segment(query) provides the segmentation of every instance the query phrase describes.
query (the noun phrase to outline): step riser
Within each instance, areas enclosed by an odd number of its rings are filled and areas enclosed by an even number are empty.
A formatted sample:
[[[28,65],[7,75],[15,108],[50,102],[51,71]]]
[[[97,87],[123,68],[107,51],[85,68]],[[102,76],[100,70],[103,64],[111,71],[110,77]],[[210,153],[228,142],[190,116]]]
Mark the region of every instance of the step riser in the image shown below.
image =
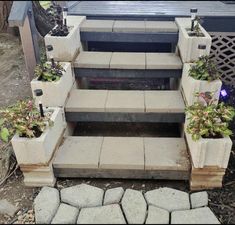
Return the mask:
[[[190,176],[190,172],[184,171],[153,171],[131,170],[110,170],[98,169],[100,170],[95,169],[91,170],[89,169],[85,169],[63,168],[58,168],[54,165],[54,172],[56,177],[61,178],[88,178],[109,179],[144,179],[165,180],[189,180]]]
[[[183,113],[120,113],[90,112],[67,112],[65,113],[66,121],[71,122],[131,122],[135,122],[164,123],[184,123],[185,121],[185,114]]]
[[[119,33],[99,32],[80,32],[82,42],[87,42],[91,41],[100,42],[120,42],[141,43],[170,43],[173,45],[177,45],[178,41],[178,33],[159,33],[155,34],[151,33]]]
[[[145,78],[143,79],[152,78],[181,78],[182,74],[182,70],[181,69],[177,70],[160,70],[162,69],[156,70],[142,70],[122,69],[99,69],[93,68],[95,69],[89,68],[74,68],[76,78],[88,77],[91,78],[106,78],[104,77],[113,78]]]

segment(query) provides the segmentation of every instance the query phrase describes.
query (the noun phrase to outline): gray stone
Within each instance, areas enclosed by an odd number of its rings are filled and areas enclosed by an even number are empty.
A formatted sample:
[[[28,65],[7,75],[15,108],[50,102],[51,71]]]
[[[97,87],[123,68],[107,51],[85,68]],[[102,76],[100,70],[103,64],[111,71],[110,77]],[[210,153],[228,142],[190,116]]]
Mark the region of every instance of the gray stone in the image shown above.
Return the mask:
[[[193,209],[203,207],[208,205],[208,193],[204,191],[205,192],[200,192],[191,194],[191,206]]]
[[[34,206],[36,222],[38,224],[50,224],[57,211],[60,204],[60,200],[59,191],[56,189],[48,187],[43,187],[41,191],[36,198],[34,202]]]
[[[8,215],[12,217],[14,216],[19,209],[15,206],[10,203],[5,199],[1,200],[0,201],[0,214],[4,215]]]
[[[192,209],[194,210],[179,211],[173,212],[171,218],[171,223],[174,224],[221,224],[213,213],[208,207],[203,207],[205,208]]]
[[[74,224],[76,223],[79,211],[80,210],[76,208],[62,203],[59,207],[59,208],[53,220],[52,219],[52,224]]]
[[[115,204],[119,204],[121,200],[124,193],[124,189],[121,187],[117,187],[119,188],[115,188],[107,190],[105,194],[104,201],[104,205]]]
[[[167,211],[163,209],[158,208],[154,206],[149,206],[148,215],[146,222],[146,224],[169,224],[170,220],[170,213]]]
[[[145,222],[147,210],[147,205],[145,200],[141,192],[139,191],[128,189],[127,189],[123,197],[122,202],[122,207],[128,223],[131,224],[142,224]]]
[[[154,190],[153,190],[146,193],[145,196],[147,201],[149,205],[153,205],[160,208],[164,209],[170,212],[174,211],[183,210],[189,210],[190,208],[189,196],[187,193],[173,189],[169,188],[162,188]]]
[[[61,190],[61,198],[62,202],[69,204],[73,206],[81,208],[94,207],[102,206],[104,192],[103,190],[89,185],[84,184],[80,184],[82,185],[79,185],[67,188]]]
[[[82,209],[79,215],[77,223],[80,224],[126,224],[126,222],[119,205],[109,205],[107,206],[91,208],[88,208]]]

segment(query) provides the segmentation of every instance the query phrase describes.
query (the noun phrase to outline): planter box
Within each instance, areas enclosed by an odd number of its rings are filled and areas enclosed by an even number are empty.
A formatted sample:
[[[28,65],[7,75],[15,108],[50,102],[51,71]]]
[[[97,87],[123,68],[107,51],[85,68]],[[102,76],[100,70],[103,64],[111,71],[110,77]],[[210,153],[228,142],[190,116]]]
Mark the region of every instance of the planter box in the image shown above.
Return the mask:
[[[194,168],[214,167],[227,169],[228,164],[232,147],[232,142],[230,138],[229,137],[225,137],[220,139],[206,139],[202,138],[197,141],[193,141],[190,135],[185,131],[186,137]]]
[[[34,90],[37,89],[42,89],[43,93],[43,95],[41,99],[43,106],[48,107],[63,107],[70,91],[74,83],[75,79],[71,68],[71,64],[69,63],[62,63],[63,67],[66,71],[66,73],[65,71],[59,81],[53,82],[38,81],[37,78],[31,81],[31,87],[33,95],[35,99],[35,104],[38,105],[39,98],[35,97]]]
[[[189,71],[191,67],[193,64],[185,63],[183,68],[183,72],[181,82],[181,86],[183,90],[185,99],[186,99],[188,105],[191,105],[199,99],[195,96],[196,91],[197,92],[215,92],[214,98],[218,100],[214,103],[218,104],[222,82],[219,80],[215,80],[211,82],[205,81],[197,80],[189,76]]]
[[[36,138],[31,138],[33,139],[20,137],[17,135],[15,135],[12,140],[12,145],[19,165],[31,165],[35,164],[42,165],[47,165],[50,161],[52,157],[57,145],[60,140],[65,128],[65,121],[63,115],[62,108],[52,108],[49,110],[54,110],[51,116],[51,120],[55,123],[52,127],[48,127],[40,137]]]
[[[176,18],[175,21],[179,28],[179,34],[178,47],[180,52],[181,58],[184,63],[186,62],[190,63],[196,61],[199,57],[201,53],[201,52],[198,48],[199,43],[207,46],[206,50],[204,50],[202,55],[209,55],[211,47],[212,39],[205,29],[200,25],[201,32],[203,33],[204,37],[197,37],[189,36],[188,34],[188,30],[190,30],[191,26],[191,19],[189,18]]]

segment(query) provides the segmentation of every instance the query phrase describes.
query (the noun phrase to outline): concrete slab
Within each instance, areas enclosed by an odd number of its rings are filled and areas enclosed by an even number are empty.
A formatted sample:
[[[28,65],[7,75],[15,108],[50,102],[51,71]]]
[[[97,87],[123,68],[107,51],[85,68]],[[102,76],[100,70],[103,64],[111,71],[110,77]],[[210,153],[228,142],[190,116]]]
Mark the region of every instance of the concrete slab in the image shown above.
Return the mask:
[[[178,56],[174,53],[146,53],[146,69],[182,69],[183,65],[181,60],[179,56]]]
[[[120,52],[114,52],[111,59],[110,64],[110,68],[113,69],[145,69],[146,65],[145,64],[146,59],[145,53],[138,53]]]
[[[145,111],[144,98],[144,92],[142,91],[124,91],[115,90],[111,91],[108,91],[108,95],[105,110],[107,112],[134,112],[136,113]]]
[[[80,31],[85,32],[112,32],[114,23],[114,20],[85,20],[82,24],[80,28]]]
[[[144,138],[145,154],[145,169],[148,170],[177,170],[188,171],[189,169],[189,162],[186,145],[184,139],[182,138]]]
[[[171,21],[145,21],[145,31],[148,32],[178,32],[178,28],[175,22]]]
[[[97,169],[98,167],[101,148],[103,140],[103,137],[66,137],[66,138],[62,146],[61,146],[56,154],[55,160],[53,164],[55,168],[71,168],[92,169]]]
[[[92,52],[84,51],[79,54],[74,63],[74,67],[81,68],[109,68],[110,60],[111,60],[112,52]]]
[[[103,169],[118,169],[122,170],[129,169],[143,170],[144,168],[144,149],[143,138],[127,137],[104,137],[104,138],[100,159],[100,168]]]
[[[145,98],[146,112],[157,112],[176,113],[181,113],[185,111],[185,105],[180,91],[145,91]]]
[[[145,22],[143,21],[126,21],[118,20],[114,22],[113,31],[116,32],[124,32],[128,33],[135,32],[145,32]]]
[[[81,90],[77,89],[71,91],[70,96],[66,105],[65,110],[65,111],[70,112],[104,112],[105,110],[105,106],[108,93],[108,91],[106,90]]]

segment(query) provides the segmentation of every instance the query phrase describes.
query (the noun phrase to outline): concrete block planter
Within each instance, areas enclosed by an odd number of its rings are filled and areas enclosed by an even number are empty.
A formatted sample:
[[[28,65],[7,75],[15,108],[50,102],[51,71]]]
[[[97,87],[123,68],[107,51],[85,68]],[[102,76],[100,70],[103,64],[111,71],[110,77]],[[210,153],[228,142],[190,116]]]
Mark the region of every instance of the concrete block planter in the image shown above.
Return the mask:
[[[84,17],[80,18],[77,18],[77,21],[80,21],[76,23],[74,18],[69,18],[68,29],[69,29],[69,33],[67,36],[63,37],[57,36],[52,36],[49,32],[45,37],[45,44],[48,45],[52,45],[53,47],[53,51],[49,53],[47,51],[47,56],[49,60],[51,54],[54,58],[57,61],[61,61],[70,62],[74,60],[78,52],[81,45],[80,38],[80,31],[79,26],[82,21],[86,18]]]
[[[63,116],[63,112],[61,108],[50,108],[53,112],[51,116],[51,119],[54,123],[52,127],[48,127],[40,137],[31,139],[29,138],[20,137],[17,135],[14,136],[12,140],[12,145],[19,165],[47,165],[50,161],[52,157],[56,147],[63,134],[65,127],[65,121]]]
[[[203,35],[202,37],[190,36],[191,19],[189,18],[176,18],[175,21],[179,28],[179,36],[178,47],[180,52],[181,58],[184,63],[186,62],[190,63],[196,61],[199,57],[201,55],[205,55],[209,55],[211,47],[212,39],[205,29],[200,25],[199,24],[202,33]],[[202,54],[201,53],[200,49],[198,49],[198,45],[206,45],[206,49],[204,50]]]
[[[38,105],[39,98],[35,98],[35,95],[34,90],[38,89],[42,89],[43,93],[43,96],[41,97],[41,101],[44,107],[63,107],[70,91],[73,85],[75,80],[74,75],[71,68],[71,64],[69,63],[61,63],[63,67],[65,70],[65,72],[63,72],[63,76],[59,80],[55,82],[51,82],[39,81],[37,78],[31,81],[31,87],[33,95],[35,99],[35,104]]]
[[[197,141],[193,141],[190,134],[188,134],[185,130],[186,137],[194,168],[214,167],[223,168],[227,168],[231,151],[232,147],[232,142],[230,138],[226,137],[218,139],[213,139],[201,138]]]
[[[216,80],[209,82],[207,81],[197,80],[190,76],[189,75],[189,71],[191,67],[193,64],[189,63],[185,63],[183,69],[182,79],[181,82],[181,86],[183,90],[184,94],[186,100],[188,105],[191,105],[197,101],[198,99],[195,95],[196,92],[215,92],[214,98],[216,99],[215,104],[217,104],[219,100],[220,92],[222,84],[221,80]]]

